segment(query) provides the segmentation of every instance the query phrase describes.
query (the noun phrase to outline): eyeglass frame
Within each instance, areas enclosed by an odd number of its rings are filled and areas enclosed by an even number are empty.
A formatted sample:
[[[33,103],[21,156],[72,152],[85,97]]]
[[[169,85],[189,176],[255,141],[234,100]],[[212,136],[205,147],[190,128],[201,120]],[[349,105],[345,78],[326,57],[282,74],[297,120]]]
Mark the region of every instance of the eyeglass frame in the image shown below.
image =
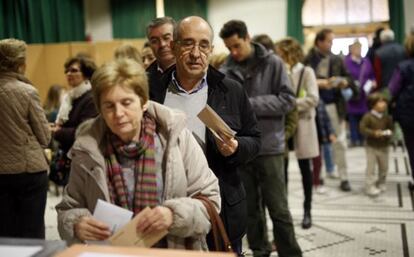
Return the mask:
[[[69,69],[65,69],[64,74],[73,73],[81,72],[81,69],[71,68],[67,68]]]
[[[207,55],[212,48],[212,44],[211,44],[205,40],[199,41],[201,42],[196,42],[195,40],[191,39],[185,39],[183,40],[179,40],[173,41],[177,44],[185,51],[186,51],[190,52],[194,50],[197,45],[198,50],[203,53]],[[202,49],[202,45],[203,43],[207,43],[208,45],[206,49]],[[182,43],[187,43],[185,42],[189,43],[186,45]]]

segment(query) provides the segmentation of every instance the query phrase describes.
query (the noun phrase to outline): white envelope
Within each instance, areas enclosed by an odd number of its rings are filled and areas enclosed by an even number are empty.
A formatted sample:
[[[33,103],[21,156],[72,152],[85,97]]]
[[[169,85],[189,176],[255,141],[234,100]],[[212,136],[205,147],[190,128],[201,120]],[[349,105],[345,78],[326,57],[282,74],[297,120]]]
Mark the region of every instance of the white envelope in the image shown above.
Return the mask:
[[[112,234],[118,231],[130,221],[134,213],[128,210],[99,199],[96,205],[93,215],[94,218],[108,225]]]

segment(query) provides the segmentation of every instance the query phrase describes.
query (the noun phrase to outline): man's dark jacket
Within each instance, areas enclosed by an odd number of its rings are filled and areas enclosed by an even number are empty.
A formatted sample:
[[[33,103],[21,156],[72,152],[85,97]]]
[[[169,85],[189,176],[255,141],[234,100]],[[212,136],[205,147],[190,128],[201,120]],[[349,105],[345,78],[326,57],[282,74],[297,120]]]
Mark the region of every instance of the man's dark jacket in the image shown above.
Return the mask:
[[[375,58],[374,64],[376,76],[377,81],[379,89],[383,89],[387,88],[390,81],[393,73],[398,64],[406,58],[405,48],[399,44],[395,42],[386,42],[379,48],[375,52]]]
[[[409,59],[402,62],[398,65],[401,75],[401,84],[402,86],[397,96],[396,101],[396,107],[394,115],[397,121],[400,123],[401,127],[414,131],[414,114],[413,116],[414,105],[414,57]]]
[[[235,137],[238,142],[238,149],[232,156],[224,157],[217,148],[214,137],[210,131],[206,129],[206,156],[209,166],[218,178],[219,182],[222,200],[222,208],[221,215],[230,239],[232,241],[240,239],[246,232],[247,219],[246,194],[239,175],[239,166],[244,165],[251,160],[256,157],[260,149],[260,133],[257,126],[257,121],[248,99],[247,95],[239,83],[233,80],[227,78],[221,73],[210,66],[207,73],[208,93],[207,104],[212,107],[223,120],[237,133]],[[168,86],[171,80],[171,74],[175,68],[169,70],[161,77],[161,83],[150,85],[150,99],[160,103],[164,103],[165,98]]]
[[[342,58],[333,54],[329,54],[329,77],[337,76],[344,77],[348,82],[349,87],[353,93],[353,98],[356,99],[359,94],[358,89],[346,68]],[[325,104],[335,103],[337,108],[338,115],[341,120],[345,119],[347,113],[346,108],[346,102],[342,94],[341,89],[337,88],[331,89],[319,89],[320,94],[321,98],[325,101],[324,94],[332,92],[334,94],[335,100],[332,102],[325,102]],[[308,54],[304,60],[304,64],[312,67],[313,68],[318,79],[320,78],[316,73],[317,68],[319,63],[324,57],[315,47],[310,50]]]
[[[163,74],[158,69],[158,63],[159,62],[155,61],[146,69],[146,71],[148,78],[148,82],[150,87],[153,85],[157,85],[161,83],[161,78]],[[152,91],[150,91],[150,97],[152,100],[153,96],[151,95],[152,93]]]

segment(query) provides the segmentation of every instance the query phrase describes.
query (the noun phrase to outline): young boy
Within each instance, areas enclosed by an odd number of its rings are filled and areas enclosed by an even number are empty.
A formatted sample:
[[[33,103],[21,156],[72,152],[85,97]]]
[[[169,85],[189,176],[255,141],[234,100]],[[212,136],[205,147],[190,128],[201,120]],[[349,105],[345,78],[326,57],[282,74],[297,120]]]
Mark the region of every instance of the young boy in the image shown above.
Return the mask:
[[[367,160],[366,179],[366,193],[370,196],[377,196],[380,192],[384,192],[386,188],[385,182],[388,171],[388,164],[389,146],[393,130],[393,125],[392,118],[386,113],[387,107],[387,100],[381,93],[374,93],[368,97],[368,105],[370,112],[366,113],[363,117],[360,124],[360,132],[366,137],[366,156]],[[378,168],[379,172],[378,176],[378,180],[376,179],[375,168],[376,163],[378,163]]]

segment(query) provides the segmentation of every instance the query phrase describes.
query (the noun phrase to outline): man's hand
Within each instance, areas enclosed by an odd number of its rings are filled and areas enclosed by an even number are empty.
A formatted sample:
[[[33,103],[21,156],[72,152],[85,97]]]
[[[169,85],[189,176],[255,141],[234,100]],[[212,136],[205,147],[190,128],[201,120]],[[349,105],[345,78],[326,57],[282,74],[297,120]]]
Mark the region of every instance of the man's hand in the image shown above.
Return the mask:
[[[328,79],[329,88],[341,88],[339,89],[347,88],[348,86],[348,82],[345,78],[341,77],[333,76]]]
[[[80,218],[80,219],[74,226],[74,232],[75,234],[79,239],[83,241],[88,240],[99,241],[107,239],[111,234],[109,227],[105,224],[101,222],[90,216],[84,216]]]
[[[337,138],[335,134],[330,134],[329,137],[329,139],[331,143],[335,143],[337,140]]]
[[[343,89],[348,87],[349,85],[348,81],[346,79],[342,78],[339,83],[338,86],[339,88]]]
[[[157,206],[151,210],[139,219],[138,223],[136,228],[138,233],[153,233],[151,232],[166,230],[172,225],[173,221],[173,214],[172,210],[167,207],[161,206]]]
[[[220,153],[224,156],[227,157],[233,154],[237,151],[238,145],[238,141],[233,137],[230,138],[222,134],[220,134],[221,140],[215,137],[216,144]]]
[[[317,79],[317,84],[320,89],[330,89],[331,87],[328,79]]]

